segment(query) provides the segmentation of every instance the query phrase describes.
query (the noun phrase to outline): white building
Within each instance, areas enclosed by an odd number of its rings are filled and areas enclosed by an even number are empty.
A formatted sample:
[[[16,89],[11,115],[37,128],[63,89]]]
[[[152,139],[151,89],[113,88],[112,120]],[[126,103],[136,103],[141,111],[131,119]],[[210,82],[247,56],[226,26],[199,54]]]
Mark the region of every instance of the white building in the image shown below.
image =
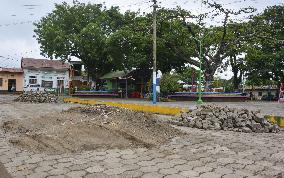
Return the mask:
[[[27,87],[31,85],[37,85],[47,90],[48,91],[57,91],[61,93],[66,92],[64,93],[68,92],[69,86],[69,71],[70,67],[69,64],[63,62],[58,60],[37,59],[29,58],[22,58],[21,65],[22,68],[24,72],[24,87]]]

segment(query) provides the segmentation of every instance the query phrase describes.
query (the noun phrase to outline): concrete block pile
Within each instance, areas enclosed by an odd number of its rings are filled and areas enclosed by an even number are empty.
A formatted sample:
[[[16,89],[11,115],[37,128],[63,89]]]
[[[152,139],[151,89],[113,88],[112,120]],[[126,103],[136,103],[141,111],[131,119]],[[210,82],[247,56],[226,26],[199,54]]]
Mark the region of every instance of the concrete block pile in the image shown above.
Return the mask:
[[[22,94],[17,98],[13,101],[19,102],[23,102],[38,103],[57,103],[58,101],[58,97],[54,94],[49,93],[45,92],[27,92]]]
[[[267,133],[271,132],[276,133],[280,131],[279,126],[271,123],[265,118],[260,114],[260,111],[250,111],[246,109],[239,109],[226,107],[222,107],[217,105],[201,105],[191,112],[183,113],[173,121],[174,124],[182,126],[186,126],[196,128],[208,130],[225,130],[250,133],[252,132],[263,133]]]

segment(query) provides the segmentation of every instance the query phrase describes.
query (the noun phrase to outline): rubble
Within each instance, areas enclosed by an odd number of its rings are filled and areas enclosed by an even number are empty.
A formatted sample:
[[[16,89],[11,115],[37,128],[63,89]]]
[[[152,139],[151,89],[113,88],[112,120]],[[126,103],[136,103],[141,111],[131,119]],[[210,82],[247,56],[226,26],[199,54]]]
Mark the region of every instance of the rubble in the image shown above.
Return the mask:
[[[217,105],[201,105],[191,112],[183,113],[177,118],[176,117],[172,123],[181,126],[186,126],[191,127],[208,130],[225,130],[241,132],[249,133],[253,132],[262,133],[266,133],[271,132],[276,133],[280,131],[279,126],[271,123],[261,115],[260,116],[260,111],[250,111],[246,109],[239,109],[226,107],[222,107]]]
[[[19,102],[23,102],[38,103],[57,103],[58,101],[58,97],[54,94],[49,93],[45,92],[27,92],[22,94],[17,98],[13,101]]]

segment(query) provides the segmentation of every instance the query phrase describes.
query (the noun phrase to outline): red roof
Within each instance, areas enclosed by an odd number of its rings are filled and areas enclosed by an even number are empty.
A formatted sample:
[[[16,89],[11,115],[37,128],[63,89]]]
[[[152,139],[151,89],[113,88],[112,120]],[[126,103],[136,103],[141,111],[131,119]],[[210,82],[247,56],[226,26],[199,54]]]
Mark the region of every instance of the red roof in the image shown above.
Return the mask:
[[[40,59],[28,58],[22,58],[22,63],[21,65],[23,69],[26,68],[38,68],[36,69],[45,68],[49,68],[57,70],[69,69],[70,67],[70,65],[59,60]]]
[[[23,73],[23,70],[20,68],[1,68],[0,66],[0,72],[4,72],[15,73]]]

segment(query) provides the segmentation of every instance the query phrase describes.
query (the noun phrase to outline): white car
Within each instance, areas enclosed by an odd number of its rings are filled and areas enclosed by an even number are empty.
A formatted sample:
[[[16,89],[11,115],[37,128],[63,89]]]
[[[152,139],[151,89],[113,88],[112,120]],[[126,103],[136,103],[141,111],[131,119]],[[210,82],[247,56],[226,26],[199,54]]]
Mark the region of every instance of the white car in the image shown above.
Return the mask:
[[[41,92],[45,91],[45,88],[41,87],[40,84],[30,84],[26,86],[23,88],[24,93],[25,92]]]

